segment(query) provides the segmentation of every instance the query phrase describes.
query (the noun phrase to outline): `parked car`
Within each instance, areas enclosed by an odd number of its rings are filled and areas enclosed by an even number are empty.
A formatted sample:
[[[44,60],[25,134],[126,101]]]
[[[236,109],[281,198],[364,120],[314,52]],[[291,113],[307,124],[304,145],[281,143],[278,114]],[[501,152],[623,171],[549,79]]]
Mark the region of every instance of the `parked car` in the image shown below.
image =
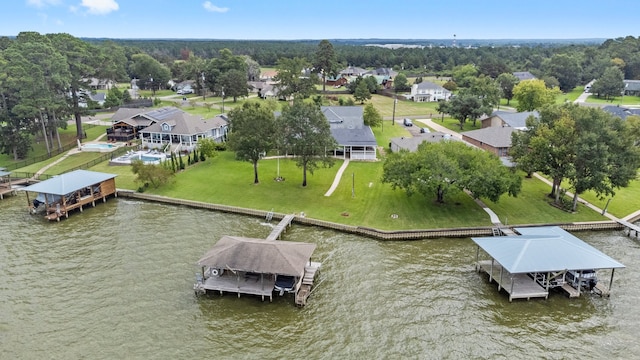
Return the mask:
[[[182,95],[191,94],[193,93],[193,89],[192,88],[184,87],[186,88],[179,89],[177,92],[177,94]]]
[[[420,133],[430,133],[430,130],[427,128],[423,128],[425,127],[421,128],[420,129]]]
[[[404,118],[403,123],[406,126],[413,126],[413,124],[411,120],[412,119]]]

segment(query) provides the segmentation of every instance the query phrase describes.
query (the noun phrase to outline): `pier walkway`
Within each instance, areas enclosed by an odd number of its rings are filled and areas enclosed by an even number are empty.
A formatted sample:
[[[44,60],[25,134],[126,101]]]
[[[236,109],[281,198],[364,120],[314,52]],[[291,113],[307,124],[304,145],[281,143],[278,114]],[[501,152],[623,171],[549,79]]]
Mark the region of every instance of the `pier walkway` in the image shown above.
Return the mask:
[[[266,240],[278,240],[280,237],[283,231],[289,226],[290,226],[295,217],[295,215],[285,215],[281,221],[275,226],[271,232],[267,237]]]

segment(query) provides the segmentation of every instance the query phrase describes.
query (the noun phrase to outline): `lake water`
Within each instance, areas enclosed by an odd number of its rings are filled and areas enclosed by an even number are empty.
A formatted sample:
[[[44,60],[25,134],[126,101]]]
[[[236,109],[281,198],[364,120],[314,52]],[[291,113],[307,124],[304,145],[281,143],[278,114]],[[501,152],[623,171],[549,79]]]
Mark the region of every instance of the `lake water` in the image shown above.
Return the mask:
[[[577,233],[579,237],[627,266],[616,272],[611,299],[588,296],[570,300],[562,294],[552,294],[548,300],[508,301],[508,297],[474,270],[476,248],[470,239],[442,239],[400,242],[385,242],[294,224],[282,239],[317,243],[314,260],[323,262],[317,285],[305,308],[295,307],[292,296],[275,297],[273,304],[248,295],[240,298],[233,294],[196,297],[192,289],[197,260],[224,234],[264,238],[272,229],[254,218],[124,199],[113,199],[56,224],[28,214],[24,193],[1,201],[2,223],[0,246],[0,359],[121,359],[227,359],[250,358],[272,359],[291,358],[327,359],[432,358],[628,358],[640,355],[640,343],[636,337],[640,316],[640,267],[640,243],[623,235],[622,231]]]

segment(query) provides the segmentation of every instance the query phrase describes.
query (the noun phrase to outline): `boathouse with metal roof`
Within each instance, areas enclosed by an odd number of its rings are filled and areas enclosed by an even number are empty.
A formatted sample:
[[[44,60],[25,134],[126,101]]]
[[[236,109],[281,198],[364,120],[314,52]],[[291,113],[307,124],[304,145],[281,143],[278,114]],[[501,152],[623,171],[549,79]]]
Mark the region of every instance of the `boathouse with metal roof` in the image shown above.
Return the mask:
[[[117,196],[115,181],[117,175],[85,170],[75,170],[20,189],[27,194],[27,202],[31,213],[37,213],[40,208],[44,205],[45,219],[59,221],[63,216],[68,218],[69,212],[75,209],[83,210],[83,207],[89,204],[95,206],[96,200],[101,199],[105,202],[107,197],[111,195]],[[31,201],[29,193],[36,193],[35,197]]]
[[[580,276],[600,270],[610,270],[610,279],[608,287],[600,282],[595,283],[594,292],[607,296],[612,286],[615,270],[625,266],[566,231],[556,226],[541,227],[519,228],[513,229],[520,235],[472,238],[477,245],[476,262],[476,270],[487,273],[491,282],[495,281],[498,285],[498,290],[504,289],[509,295],[509,301],[520,298],[548,297],[550,289],[557,288],[564,290],[571,297],[577,297],[583,292],[583,288],[570,281],[570,276]]]

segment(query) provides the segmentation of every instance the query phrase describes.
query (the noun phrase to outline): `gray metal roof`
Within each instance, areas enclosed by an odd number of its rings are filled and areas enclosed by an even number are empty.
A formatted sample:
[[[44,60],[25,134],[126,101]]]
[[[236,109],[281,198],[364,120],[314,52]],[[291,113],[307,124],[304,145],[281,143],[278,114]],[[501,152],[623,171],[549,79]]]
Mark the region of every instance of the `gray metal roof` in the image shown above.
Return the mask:
[[[59,175],[52,178],[30,186],[25,187],[19,190],[58,195],[65,195],[77,190],[97,184],[116,177],[118,175],[84,170],[76,170],[71,172]]]
[[[551,272],[569,270],[602,269],[624,268],[624,265],[613,259],[576,237],[557,226],[521,228],[514,229],[522,235],[514,236],[508,236],[472,238],[474,242],[512,274],[538,272]]]
[[[231,236],[223,236],[196,264],[203,266],[249,272],[298,276],[304,272],[305,265],[310,259],[316,245],[311,243],[293,242],[277,240],[269,240]]]

